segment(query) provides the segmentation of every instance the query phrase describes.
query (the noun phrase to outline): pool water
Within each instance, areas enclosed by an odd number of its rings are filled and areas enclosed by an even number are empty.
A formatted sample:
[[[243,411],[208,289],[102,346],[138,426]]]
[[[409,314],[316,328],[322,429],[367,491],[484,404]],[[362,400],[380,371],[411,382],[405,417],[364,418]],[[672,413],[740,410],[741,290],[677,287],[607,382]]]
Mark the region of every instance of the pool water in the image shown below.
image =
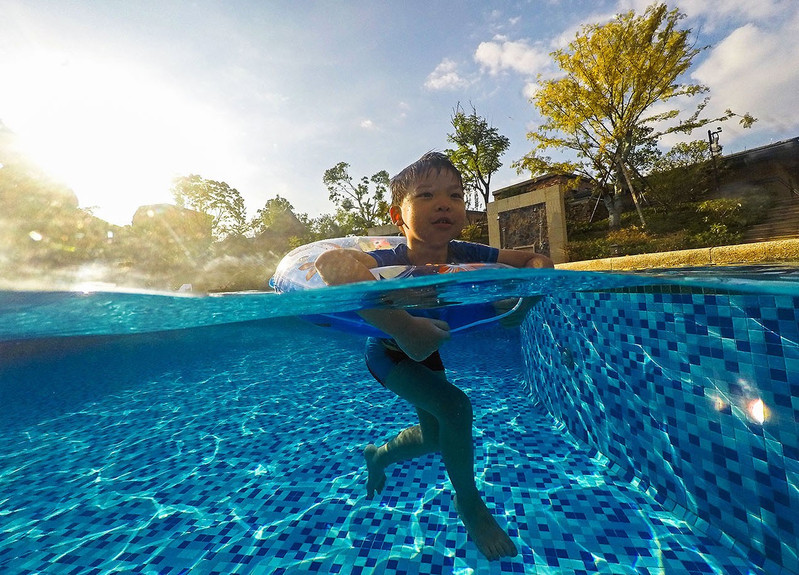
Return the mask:
[[[663,373],[690,386],[702,385],[694,367],[683,377],[668,371],[669,362],[652,351],[654,332],[635,340],[641,328],[677,332],[696,319],[697,307],[731,286],[748,294],[725,296],[728,309],[745,309],[760,301],[767,317],[759,322],[777,330],[783,370],[772,365],[776,386],[799,391],[799,346],[786,313],[769,311],[799,308],[792,271],[764,287],[740,286],[750,279],[636,277],[554,273],[537,277],[515,274],[450,280],[445,285],[414,281],[389,294],[354,288],[334,291],[332,298],[238,294],[215,298],[170,297],[151,294],[2,292],[0,296],[0,482],[0,571],[4,573],[506,573],[753,573],[794,573],[790,553],[775,554],[769,538],[742,539],[699,500],[721,505],[705,483],[673,490],[671,478],[682,477],[679,464],[647,452],[638,470],[636,453],[647,449],[645,420],[658,421],[658,405],[673,408],[662,422],[697,433],[697,421],[722,415],[740,423],[729,427],[744,446],[754,437],[782,457],[762,462],[768,478],[756,474],[758,462],[736,461],[747,496],[763,492],[757,481],[776,483],[781,465],[785,496],[776,507],[761,499],[759,525],[778,541],[796,525],[796,416],[799,392],[776,401],[767,381],[756,381],[770,412],[766,423],[744,422],[737,406],[699,414],[682,393],[661,389]],[[456,517],[446,473],[435,455],[390,468],[387,488],[373,500],[366,500],[362,446],[383,442],[414,421],[414,411],[373,380],[363,364],[363,337],[320,328],[286,315],[371,305],[424,305],[547,293],[520,329],[491,328],[458,335],[441,350],[450,379],[469,393],[474,405],[477,480],[487,501],[520,549],[518,557],[491,563],[482,558]],[[664,333],[664,345],[676,354],[719,355],[707,341],[690,340],[688,350]],[[619,357],[609,359],[602,345],[615,334],[650,359],[640,358],[616,341]],[[640,419],[610,400],[626,382]],[[642,439],[636,446],[612,437],[614,417],[633,423],[617,432]],[[724,324],[716,335],[721,350],[731,346]],[[721,390],[715,379],[703,388],[702,401]],[[661,488],[650,474],[665,469],[671,475]],[[774,422],[774,415],[793,410],[793,421]],[[742,353],[759,358],[754,337]],[[686,297],[694,307],[687,325]],[[664,302],[682,305],[677,315]],[[604,413],[604,428],[591,418]],[[641,395],[651,388],[663,397]],[[652,424],[664,438],[672,433]]]

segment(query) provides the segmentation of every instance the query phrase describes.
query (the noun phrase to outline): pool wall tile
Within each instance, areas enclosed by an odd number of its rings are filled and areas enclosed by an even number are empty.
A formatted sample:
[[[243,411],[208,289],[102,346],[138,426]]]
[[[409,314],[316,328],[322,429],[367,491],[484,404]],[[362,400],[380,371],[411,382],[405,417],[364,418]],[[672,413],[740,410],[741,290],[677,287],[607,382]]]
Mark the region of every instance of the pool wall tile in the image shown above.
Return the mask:
[[[603,454],[622,477],[629,478],[669,509],[715,539],[737,548],[744,547],[754,562],[787,573],[799,574],[799,496],[795,489],[799,475],[799,298],[651,287],[641,290],[565,294],[546,298],[534,307],[522,327],[522,345],[528,389],[572,434]]]

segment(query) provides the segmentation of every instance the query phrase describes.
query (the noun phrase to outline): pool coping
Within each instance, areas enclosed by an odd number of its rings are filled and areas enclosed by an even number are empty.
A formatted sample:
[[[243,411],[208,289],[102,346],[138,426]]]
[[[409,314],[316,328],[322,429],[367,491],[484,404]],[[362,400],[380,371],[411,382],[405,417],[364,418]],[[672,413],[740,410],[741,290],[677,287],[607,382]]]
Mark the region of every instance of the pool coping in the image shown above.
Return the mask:
[[[755,243],[713,247],[615,257],[564,263],[555,265],[557,269],[588,271],[636,270],[657,268],[696,267],[750,264],[785,263],[799,263],[799,238]]]

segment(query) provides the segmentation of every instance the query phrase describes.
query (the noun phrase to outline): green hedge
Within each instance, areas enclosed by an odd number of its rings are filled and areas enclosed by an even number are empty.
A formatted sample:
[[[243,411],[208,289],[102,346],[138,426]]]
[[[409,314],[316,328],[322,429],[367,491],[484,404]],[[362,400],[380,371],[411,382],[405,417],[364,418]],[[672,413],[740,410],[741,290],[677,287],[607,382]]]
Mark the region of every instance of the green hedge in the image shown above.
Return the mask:
[[[672,207],[668,210],[660,208],[644,208],[643,213],[648,226],[643,230],[635,210],[623,214],[620,227],[609,231],[607,219],[591,223],[576,223],[569,226],[569,240],[567,250],[570,262],[609,257],[728,245],[740,243],[746,230],[765,219],[771,200],[762,198],[747,199],[719,199],[688,203]]]

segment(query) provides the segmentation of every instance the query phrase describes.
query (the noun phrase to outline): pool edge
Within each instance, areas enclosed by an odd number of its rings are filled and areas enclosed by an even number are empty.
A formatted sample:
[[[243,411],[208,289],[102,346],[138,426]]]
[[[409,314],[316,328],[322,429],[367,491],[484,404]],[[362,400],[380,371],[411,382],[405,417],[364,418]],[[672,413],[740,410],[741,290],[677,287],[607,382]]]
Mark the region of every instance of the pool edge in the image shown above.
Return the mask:
[[[751,264],[799,262],[799,238],[756,243],[713,247],[616,257],[557,264],[556,269],[584,271],[609,271],[634,270],[673,267],[698,267],[718,265]]]

